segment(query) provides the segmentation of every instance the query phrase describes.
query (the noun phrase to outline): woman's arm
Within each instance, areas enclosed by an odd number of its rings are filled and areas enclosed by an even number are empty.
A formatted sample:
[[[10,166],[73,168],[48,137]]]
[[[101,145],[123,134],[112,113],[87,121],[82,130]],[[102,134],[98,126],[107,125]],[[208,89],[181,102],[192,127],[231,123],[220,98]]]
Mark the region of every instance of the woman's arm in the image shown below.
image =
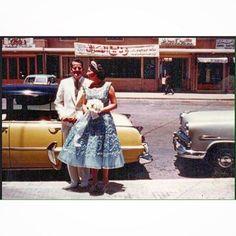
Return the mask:
[[[117,108],[117,101],[114,88],[112,87],[114,86],[110,86],[108,97],[110,101],[110,104],[102,109],[100,113],[105,112],[110,112],[112,110]]]

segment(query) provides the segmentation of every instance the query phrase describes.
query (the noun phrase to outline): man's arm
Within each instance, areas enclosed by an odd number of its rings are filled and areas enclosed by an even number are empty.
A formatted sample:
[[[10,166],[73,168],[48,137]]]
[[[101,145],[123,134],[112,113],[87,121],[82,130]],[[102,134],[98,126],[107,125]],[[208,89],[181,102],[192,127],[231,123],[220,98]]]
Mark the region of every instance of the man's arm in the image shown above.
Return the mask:
[[[65,115],[64,100],[64,89],[62,83],[62,81],[59,85],[55,101],[54,102],[56,111],[57,110],[59,117],[59,119],[62,119]]]

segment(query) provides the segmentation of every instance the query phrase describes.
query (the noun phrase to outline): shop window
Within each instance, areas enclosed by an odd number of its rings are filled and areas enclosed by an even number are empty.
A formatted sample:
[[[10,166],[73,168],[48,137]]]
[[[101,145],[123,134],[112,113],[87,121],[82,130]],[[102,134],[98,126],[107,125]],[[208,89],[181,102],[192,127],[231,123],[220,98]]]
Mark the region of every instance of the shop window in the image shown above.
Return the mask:
[[[17,59],[15,58],[9,58],[9,75],[10,79],[17,79]]]
[[[199,63],[198,66],[198,84],[209,84],[216,85],[221,84],[223,76],[223,64],[221,63]]]
[[[71,72],[70,71],[70,67],[71,61],[72,61],[74,57],[63,57],[62,59],[63,63],[63,67],[62,76],[64,78],[69,77]]]
[[[32,57],[28,60],[30,60],[30,72],[28,73],[32,74],[35,74],[35,59],[36,58]]]
[[[229,75],[234,76],[235,74],[235,62],[232,60],[229,64]]]
[[[113,58],[109,59],[97,59],[97,61],[101,63],[106,73],[106,77],[115,78],[141,78],[141,59],[139,58]]]
[[[19,72],[18,77],[19,79],[23,79],[28,75],[27,66],[27,58],[19,58]]]
[[[155,58],[144,58],[144,78],[147,79],[155,79],[155,66],[156,68],[155,62]]]
[[[37,58],[37,72],[38,74],[42,74],[43,72],[43,56],[42,55],[38,55]]]
[[[7,59],[6,58],[2,58],[2,79],[6,79],[7,77]]]
[[[57,76],[55,77],[59,77],[60,73],[59,72],[59,56],[47,56],[47,74],[51,74]]]

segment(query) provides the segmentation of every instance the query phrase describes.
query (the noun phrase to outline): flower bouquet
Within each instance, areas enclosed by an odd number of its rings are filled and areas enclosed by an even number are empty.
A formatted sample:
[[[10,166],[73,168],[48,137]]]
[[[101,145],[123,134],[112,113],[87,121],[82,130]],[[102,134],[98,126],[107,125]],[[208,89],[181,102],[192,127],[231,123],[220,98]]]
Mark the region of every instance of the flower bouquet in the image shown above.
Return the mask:
[[[89,101],[88,99],[86,106],[87,104],[87,108],[89,111],[92,119],[97,119],[99,116],[99,112],[101,112],[101,110],[102,110],[104,106],[101,100],[97,99],[90,99]]]

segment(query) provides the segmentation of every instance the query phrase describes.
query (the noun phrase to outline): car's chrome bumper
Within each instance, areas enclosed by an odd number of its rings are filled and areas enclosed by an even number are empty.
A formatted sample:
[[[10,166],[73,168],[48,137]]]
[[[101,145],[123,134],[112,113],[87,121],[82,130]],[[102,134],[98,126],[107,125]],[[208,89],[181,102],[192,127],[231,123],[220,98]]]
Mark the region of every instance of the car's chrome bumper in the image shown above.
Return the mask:
[[[152,161],[153,161],[152,155],[150,155],[149,150],[147,143],[142,143],[144,148],[144,149],[143,153],[139,156],[139,163],[142,164],[146,164],[151,162]]]
[[[49,160],[52,164],[55,169],[57,169],[58,161],[57,156],[61,150],[61,147],[57,147],[57,143],[56,142],[52,142],[47,148],[48,152],[48,156]],[[149,149],[147,143],[142,143],[142,145],[140,145],[140,149],[144,149],[143,153],[139,156],[139,163],[141,164],[145,164],[150,163],[153,159],[149,152]],[[132,149],[137,149],[137,146],[131,147],[124,147],[123,145],[123,149],[127,150]]]
[[[174,149],[177,153],[176,157],[186,158],[191,159],[203,159],[205,157],[206,153],[205,151],[197,151],[190,149],[188,149],[182,145],[179,141],[179,137],[177,133],[174,133],[173,136],[173,141]]]

